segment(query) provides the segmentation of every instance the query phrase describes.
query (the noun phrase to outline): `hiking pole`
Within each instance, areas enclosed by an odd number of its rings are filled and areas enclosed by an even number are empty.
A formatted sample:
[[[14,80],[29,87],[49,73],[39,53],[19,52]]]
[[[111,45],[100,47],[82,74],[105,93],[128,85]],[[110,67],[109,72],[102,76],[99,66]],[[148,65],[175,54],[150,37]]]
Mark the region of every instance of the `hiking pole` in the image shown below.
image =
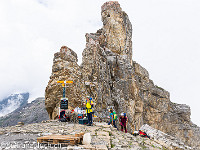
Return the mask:
[[[134,121],[135,130],[136,132],[136,121]]]

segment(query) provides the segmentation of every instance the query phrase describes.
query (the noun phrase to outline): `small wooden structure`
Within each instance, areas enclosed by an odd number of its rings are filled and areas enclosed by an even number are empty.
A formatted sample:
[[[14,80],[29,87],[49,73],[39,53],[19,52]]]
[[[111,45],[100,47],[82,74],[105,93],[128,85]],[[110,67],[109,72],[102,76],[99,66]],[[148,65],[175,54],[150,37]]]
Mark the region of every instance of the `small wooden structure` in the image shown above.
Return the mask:
[[[80,134],[70,135],[51,135],[40,137],[37,138],[37,142],[39,143],[46,144],[57,144],[70,145],[74,145],[81,144],[82,142],[84,133],[78,133]]]

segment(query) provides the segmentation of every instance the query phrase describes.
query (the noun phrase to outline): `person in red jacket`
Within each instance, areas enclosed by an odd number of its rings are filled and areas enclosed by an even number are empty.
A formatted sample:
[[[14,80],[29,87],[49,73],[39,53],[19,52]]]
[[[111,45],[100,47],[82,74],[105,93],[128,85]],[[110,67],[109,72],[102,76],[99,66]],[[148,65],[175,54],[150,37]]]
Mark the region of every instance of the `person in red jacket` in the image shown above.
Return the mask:
[[[127,133],[127,129],[126,125],[128,121],[128,118],[126,117],[126,113],[122,113],[119,119],[119,121],[121,126],[121,130],[122,132],[124,128],[125,133]]]

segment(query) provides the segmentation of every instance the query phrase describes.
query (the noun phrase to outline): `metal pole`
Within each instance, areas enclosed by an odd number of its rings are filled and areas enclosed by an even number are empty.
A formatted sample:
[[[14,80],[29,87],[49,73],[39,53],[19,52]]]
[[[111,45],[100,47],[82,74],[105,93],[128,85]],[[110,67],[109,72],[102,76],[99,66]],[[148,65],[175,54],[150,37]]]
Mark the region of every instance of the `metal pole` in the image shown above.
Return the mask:
[[[64,85],[63,90],[63,98],[65,98],[65,93],[66,87]]]

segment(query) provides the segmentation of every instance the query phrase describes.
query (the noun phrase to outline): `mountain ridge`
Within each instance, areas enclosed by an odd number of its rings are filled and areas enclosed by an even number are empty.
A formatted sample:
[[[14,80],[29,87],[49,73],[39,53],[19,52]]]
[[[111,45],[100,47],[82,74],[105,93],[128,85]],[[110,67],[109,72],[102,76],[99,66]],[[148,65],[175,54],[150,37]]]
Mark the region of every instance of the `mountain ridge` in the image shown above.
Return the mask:
[[[27,92],[25,93],[18,93],[12,94],[0,101],[0,114],[1,114],[0,116],[3,116],[27,104],[28,102],[29,97],[29,93]]]
[[[23,122],[25,124],[35,123],[47,120],[49,119],[48,115],[45,108],[45,101],[44,97],[41,97],[37,98],[30,103],[27,103],[18,108],[12,112],[6,115],[7,116],[0,117],[0,127],[13,126],[18,124],[18,122]]]

